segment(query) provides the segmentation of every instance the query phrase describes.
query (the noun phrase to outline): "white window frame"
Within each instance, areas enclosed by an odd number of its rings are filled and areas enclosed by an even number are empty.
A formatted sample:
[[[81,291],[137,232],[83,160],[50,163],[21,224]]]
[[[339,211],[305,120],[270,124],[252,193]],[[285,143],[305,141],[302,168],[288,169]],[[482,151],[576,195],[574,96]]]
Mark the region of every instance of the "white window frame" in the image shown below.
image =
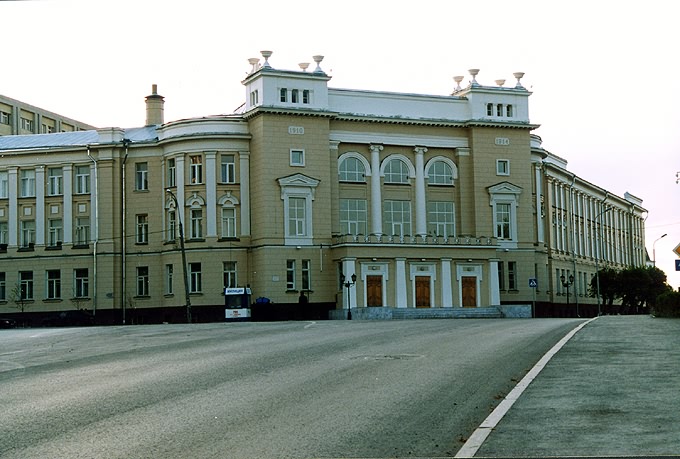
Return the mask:
[[[203,160],[202,155],[190,155],[190,184],[203,184]]]
[[[455,237],[456,233],[455,216],[455,203],[448,201],[429,201],[427,204],[427,215],[428,231],[431,235],[441,237]]]
[[[169,158],[166,163],[167,165],[167,187],[176,187],[176,160],[173,158]]]
[[[296,289],[296,260],[292,259],[288,259],[286,262],[286,290],[290,291]]]
[[[190,293],[202,293],[202,281],[201,262],[193,262],[189,263],[190,289]]]
[[[136,269],[136,297],[149,297],[149,266],[137,266]]]
[[[90,241],[90,217],[76,217],[75,228],[75,241],[76,245],[87,245]]]
[[[523,192],[521,188],[508,182],[503,182],[488,188],[490,196],[490,205],[492,208],[492,223],[495,237],[497,238],[499,246],[506,248],[516,248],[518,232],[517,225],[517,210],[519,199],[519,195]],[[498,228],[505,228],[505,222],[499,221],[499,204],[506,204],[509,211],[509,219],[508,223],[509,234],[509,238],[498,238]]]
[[[341,228],[341,234],[350,234],[352,235],[367,234],[368,224],[367,199],[341,199],[339,209],[339,217]]]
[[[75,183],[75,194],[90,194],[90,166],[76,166]]]
[[[35,197],[36,193],[36,178],[34,169],[22,169],[20,172],[20,197]]]
[[[34,277],[32,271],[19,271],[19,292],[21,300],[34,300]]]
[[[165,264],[165,295],[174,295],[173,284],[174,268],[173,264]]]
[[[237,261],[224,261],[223,264],[223,283],[224,288],[234,288],[238,286],[237,271]]]
[[[342,158],[339,164],[339,170],[338,172],[340,181],[358,183],[366,183],[366,167],[363,161],[359,158],[355,156],[347,156]]]
[[[35,220],[22,220],[20,224],[21,234],[21,247],[26,248],[35,243],[35,233],[36,229],[35,224]]]
[[[303,259],[301,269],[301,291],[311,291],[311,277],[312,273],[311,260],[307,259]]]
[[[203,212],[202,208],[190,208],[190,239],[203,239]]]
[[[501,176],[509,176],[510,174],[510,160],[508,159],[497,159],[496,162],[496,175]]]
[[[9,189],[8,172],[6,171],[0,171],[0,199],[5,199],[9,197]]]
[[[89,272],[87,268],[75,268],[74,271],[74,298],[89,298]]]
[[[305,167],[305,150],[297,148],[290,148],[290,165],[296,167]]]
[[[57,269],[58,270],[46,270],[46,298],[52,300],[61,298],[61,271]],[[57,278],[53,277],[56,272]]]
[[[400,236],[412,235],[412,221],[411,202],[407,200],[385,200],[383,204],[383,215],[385,228],[388,228],[392,231],[387,234],[389,235]]]
[[[235,155],[231,154],[222,154],[221,157],[221,183],[229,183],[231,184],[236,182],[235,169]]]
[[[294,174],[293,176],[277,179],[281,188],[281,197],[284,207],[284,217],[283,221],[285,240],[285,245],[311,245],[313,242],[313,205],[315,190],[320,182],[302,174]],[[296,198],[303,199],[305,204],[303,214],[299,212],[292,216],[290,206],[291,198],[296,199]],[[291,232],[291,227],[295,230]]]
[[[63,223],[62,219],[50,219],[48,222],[48,246],[55,247],[63,241]]]
[[[237,237],[236,227],[236,209],[233,207],[223,207],[221,210],[221,238],[233,238]]]
[[[149,226],[149,220],[147,214],[137,214],[136,217],[136,244],[148,244]]]
[[[135,164],[135,191],[146,191],[149,189],[148,180],[148,163],[144,162],[140,162]]]
[[[63,170],[60,166],[55,168],[48,168],[48,196],[57,196],[63,194]]]

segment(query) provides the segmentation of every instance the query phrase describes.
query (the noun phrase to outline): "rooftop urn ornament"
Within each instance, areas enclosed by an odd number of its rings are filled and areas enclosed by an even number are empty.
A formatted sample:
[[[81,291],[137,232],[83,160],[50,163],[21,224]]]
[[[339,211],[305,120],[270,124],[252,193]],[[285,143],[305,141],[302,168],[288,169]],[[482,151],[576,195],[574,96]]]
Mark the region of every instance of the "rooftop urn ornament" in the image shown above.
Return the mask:
[[[249,58],[248,61],[251,66],[251,73],[253,73],[257,71],[259,67],[259,58]]]
[[[500,87],[502,87],[505,83],[506,80],[504,79],[499,79],[495,80],[495,83]]]
[[[476,77],[478,74],[480,70],[478,69],[470,69],[468,70],[472,78],[471,83],[469,83],[473,86],[477,86],[479,85],[477,81],[476,82]]]
[[[268,58],[274,53],[271,51],[267,50],[263,50],[262,49],[261,54],[265,60],[262,66],[263,67],[271,68],[270,63],[269,65]]]
[[[454,91],[459,91],[462,89],[461,86],[461,82],[463,81],[464,77],[465,76],[454,76],[453,78],[456,84],[456,89],[455,87]]]
[[[513,75],[517,80],[516,88],[523,88],[523,87],[520,81],[523,76],[524,76],[524,72],[514,72]]]
[[[315,70],[314,71],[315,73],[320,72],[318,73],[323,73],[323,71],[320,67],[320,63],[323,61],[324,57],[323,55],[317,55],[313,56],[313,59],[317,65]]]
[[[307,62],[303,62],[305,63],[300,63],[298,64],[300,68],[303,72],[306,72],[310,64]]]

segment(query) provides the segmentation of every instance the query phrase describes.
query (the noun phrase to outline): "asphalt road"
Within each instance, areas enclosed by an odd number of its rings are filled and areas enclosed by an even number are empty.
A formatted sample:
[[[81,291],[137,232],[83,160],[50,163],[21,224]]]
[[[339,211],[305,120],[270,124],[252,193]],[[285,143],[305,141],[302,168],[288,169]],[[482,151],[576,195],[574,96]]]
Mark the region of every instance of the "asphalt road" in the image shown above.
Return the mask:
[[[253,458],[436,457],[453,456],[467,437],[548,349],[581,321],[566,319],[507,320],[345,321],[140,326],[91,328],[0,330],[0,458]]]

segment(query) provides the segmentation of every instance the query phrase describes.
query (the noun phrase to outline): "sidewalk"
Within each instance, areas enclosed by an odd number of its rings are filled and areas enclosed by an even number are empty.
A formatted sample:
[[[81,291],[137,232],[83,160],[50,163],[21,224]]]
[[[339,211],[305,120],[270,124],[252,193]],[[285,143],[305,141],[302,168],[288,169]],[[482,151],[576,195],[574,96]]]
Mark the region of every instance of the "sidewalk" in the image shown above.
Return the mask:
[[[476,453],[474,457],[498,457],[670,455],[680,454],[680,320],[654,318],[647,316],[603,316],[585,326],[554,356],[502,419]]]

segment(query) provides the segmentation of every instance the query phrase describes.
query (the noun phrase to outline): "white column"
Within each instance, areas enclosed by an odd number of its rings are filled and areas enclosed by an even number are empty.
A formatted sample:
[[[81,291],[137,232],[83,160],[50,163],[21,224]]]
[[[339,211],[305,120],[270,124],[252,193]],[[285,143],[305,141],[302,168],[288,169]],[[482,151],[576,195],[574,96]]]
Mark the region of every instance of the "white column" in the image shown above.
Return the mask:
[[[18,242],[18,200],[17,198],[19,194],[18,177],[18,167],[10,167],[8,170],[8,193],[9,199],[8,222],[9,222],[8,229],[8,246],[17,246]]]
[[[451,263],[452,260],[449,258],[441,259],[441,277],[442,299],[442,307],[453,307],[453,301]]]
[[[73,228],[73,201],[72,197],[73,193],[73,173],[72,175],[73,166],[69,164],[63,167],[63,218],[62,222],[63,228],[63,233],[62,237],[65,244],[72,242]],[[95,192],[91,187],[92,196],[91,194],[90,209],[91,215],[95,214],[94,197]],[[96,234],[94,226],[91,225],[91,233],[92,235]]]
[[[490,306],[497,306],[501,304],[500,300],[499,281],[499,273],[498,264],[499,260],[495,259],[491,259],[489,262],[489,270],[490,274],[489,283],[489,290]]]
[[[185,158],[182,154],[176,158],[176,197],[178,202],[177,217],[181,219],[182,224],[186,229],[185,215],[184,208],[185,204],[185,179],[186,175],[185,164]]]
[[[383,234],[382,219],[381,179],[380,178],[380,152],[385,148],[381,145],[370,145],[371,155],[371,228],[370,233],[381,235]]]
[[[206,210],[207,228],[206,237],[217,237],[217,219],[216,215],[217,211],[216,200],[216,159],[217,153],[214,151],[205,151],[206,163]]]
[[[428,151],[426,147],[414,147],[415,157],[416,176],[415,181],[416,203],[416,235],[423,236],[427,235],[426,204],[424,169],[424,153]]]
[[[45,244],[45,166],[37,166],[35,173],[35,196],[36,200],[35,217],[35,242],[36,246],[43,245]]]
[[[396,261],[395,282],[396,294],[396,308],[407,308],[407,285],[409,285],[407,276],[406,271],[406,267],[405,258],[397,258]]]
[[[542,188],[542,182],[541,165],[536,163],[535,168],[536,196],[536,210],[537,238],[537,242],[543,243],[545,239],[544,232],[544,218],[542,212],[543,207],[542,198],[543,191]]]
[[[251,232],[250,222],[251,218],[250,209],[250,185],[249,181],[250,173],[249,161],[250,155],[250,151],[239,151],[239,169],[240,191],[240,216],[241,236],[250,236]]]

